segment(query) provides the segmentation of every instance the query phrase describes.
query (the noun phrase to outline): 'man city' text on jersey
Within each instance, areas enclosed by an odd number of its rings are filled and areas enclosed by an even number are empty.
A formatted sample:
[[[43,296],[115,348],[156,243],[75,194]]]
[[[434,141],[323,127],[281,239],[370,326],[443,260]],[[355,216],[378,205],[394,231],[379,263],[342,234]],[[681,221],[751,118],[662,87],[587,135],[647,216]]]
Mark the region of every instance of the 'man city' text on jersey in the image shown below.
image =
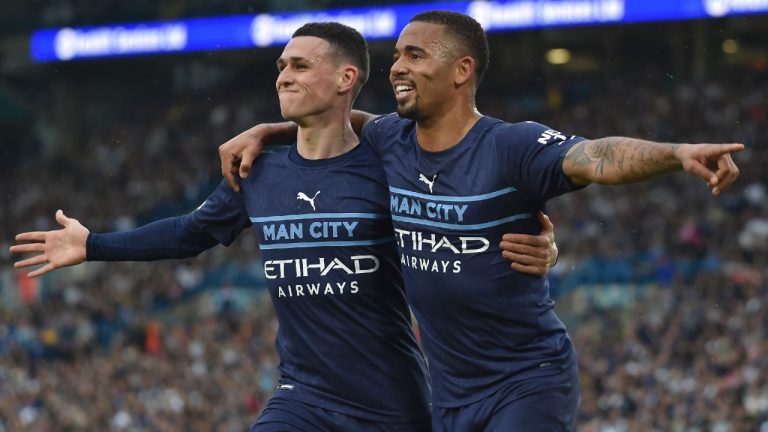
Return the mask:
[[[391,195],[390,200],[390,209],[393,214],[403,214],[424,217],[435,220],[463,222],[464,218],[464,214],[468,208],[468,204],[448,204],[422,200],[413,198],[395,195]]]
[[[359,222],[337,221],[316,221],[306,225],[302,222],[296,223],[276,223],[262,225],[263,233],[265,241],[284,240],[292,240],[308,238],[320,239],[335,238],[354,238],[354,231]]]

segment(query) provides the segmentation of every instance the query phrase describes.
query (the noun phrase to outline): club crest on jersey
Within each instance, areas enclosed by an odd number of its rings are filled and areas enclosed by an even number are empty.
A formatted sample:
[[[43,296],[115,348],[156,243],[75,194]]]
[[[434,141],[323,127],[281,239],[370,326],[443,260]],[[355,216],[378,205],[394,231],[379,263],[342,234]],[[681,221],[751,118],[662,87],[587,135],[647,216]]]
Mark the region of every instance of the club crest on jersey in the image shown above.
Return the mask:
[[[315,203],[315,199],[320,192],[321,191],[317,191],[311,199],[310,197],[303,192],[299,192],[297,196],[297,200],[303,200],[308,202],[311,204],[313,211],[316,210]]]
[[[431,180],[426,177],[425,175],[420,173],[419,176],[419,181],[426,183],[428,185],[430,193],[433,193],[433,185],[436,179],[437,175],[437,174],[434,175]]]

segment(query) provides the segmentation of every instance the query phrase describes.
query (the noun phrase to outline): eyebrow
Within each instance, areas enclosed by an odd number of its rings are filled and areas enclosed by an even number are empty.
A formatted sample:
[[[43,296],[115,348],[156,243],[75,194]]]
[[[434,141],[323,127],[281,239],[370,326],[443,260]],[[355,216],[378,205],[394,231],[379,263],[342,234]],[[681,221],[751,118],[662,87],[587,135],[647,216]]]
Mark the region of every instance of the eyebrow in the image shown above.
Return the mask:
[[[291,56],[293,57],[289,57],[287,61],[282,58],[282,57],[277,59],[276,64],[278,66],[282,64],[291,63],[295,63],[303,61],[306,61],[306,58],[298,56]]]
[[[425,53],[426,55],[427,51],[425,49],[415,45],[406,45],[403,50],[403,51],[408,52],[416,52]],[[395,54],[399,51],[395,48],[394,52]]]

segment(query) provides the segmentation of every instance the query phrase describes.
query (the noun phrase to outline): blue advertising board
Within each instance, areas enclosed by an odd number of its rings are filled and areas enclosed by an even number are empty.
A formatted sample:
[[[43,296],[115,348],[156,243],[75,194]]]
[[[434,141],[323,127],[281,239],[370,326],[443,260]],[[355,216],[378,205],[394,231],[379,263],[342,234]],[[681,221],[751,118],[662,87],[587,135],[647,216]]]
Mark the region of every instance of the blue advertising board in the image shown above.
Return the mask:
[[[31,56],[37,62],[51,62],[93,58],[265,47],[285,44],[295,30],[306,22],[319,21],[338,21],[354,27],[370,40],[395,38],[413,15],[426,10],[435,9],[450,10],[467,14],[478,20],[488,32],[583,25],[614,24],[711,18],[768,13],[768,0],[510,0],[500,1],[444,2],[393,5],[287,13],[271,13],[97,26],[40,30],[33,33],[31,40]]]

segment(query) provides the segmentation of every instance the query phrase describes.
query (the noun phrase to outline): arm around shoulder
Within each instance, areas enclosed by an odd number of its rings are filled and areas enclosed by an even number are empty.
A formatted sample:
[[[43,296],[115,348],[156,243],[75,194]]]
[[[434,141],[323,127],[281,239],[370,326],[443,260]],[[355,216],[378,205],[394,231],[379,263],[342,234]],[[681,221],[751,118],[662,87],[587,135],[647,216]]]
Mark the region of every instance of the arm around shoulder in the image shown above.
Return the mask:
[[[292,122],[281,122],[279,123],[268,123],[260,124],[239,134],[220,146],[218,150],[221,164],[221,172],[227,183],[234,191],[239,191],[239,185],[234,176],[239,175],[241,179],[247,177],[254,161],[261,155],[264,145],[273,144],[290,144],[296,140],[298,129],[297,124]]]
[[[373,114],[366,112],[358,110],[351,110],[350,120],[351,124],[354,131],[358,136],[358,137],[362,137],[363,132],[366,126],[373,120],[380,115]]]

